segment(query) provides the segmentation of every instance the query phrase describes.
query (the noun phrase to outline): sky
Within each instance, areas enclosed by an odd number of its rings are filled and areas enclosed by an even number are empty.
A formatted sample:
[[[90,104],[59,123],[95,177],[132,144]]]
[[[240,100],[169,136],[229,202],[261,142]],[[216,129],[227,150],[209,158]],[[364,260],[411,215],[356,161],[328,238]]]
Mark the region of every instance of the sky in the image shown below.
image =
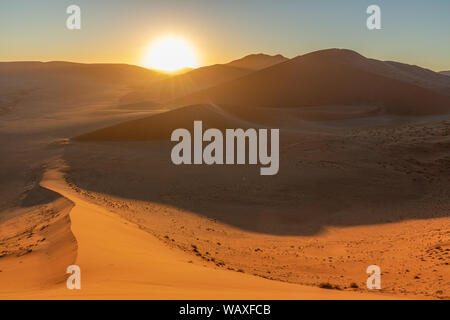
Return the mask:
[[[125,63],[142,65],[146,49],[156,38],[169,34],[184,38],[195,48],[201,65],[224,63],[252,53],[281,54],[290,58],[317,50],[336,47],[355,50],[368,57],[384,60],[393,60],[423,66],[437,71],[450,70],[450,0],[271,0],[70,0],[0,0],[0,61],[22,61],[27,60],[52,61],[57,60],[92,63]],[[372,3],[381,7],[382,30],[368,30],[366,26],[367,8]],[[66,26],[66,8],[74,3],[81,8],[81,30],[69,30]]]

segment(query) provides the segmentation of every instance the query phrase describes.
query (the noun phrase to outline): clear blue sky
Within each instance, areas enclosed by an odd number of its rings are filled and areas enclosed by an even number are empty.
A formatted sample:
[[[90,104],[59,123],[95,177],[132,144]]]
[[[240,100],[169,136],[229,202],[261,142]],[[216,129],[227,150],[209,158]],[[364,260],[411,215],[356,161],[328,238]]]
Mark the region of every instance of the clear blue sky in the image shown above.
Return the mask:
[[[200,53],[202,64],[222,63],[252,53],[262,52],[270,54],[281,53],[289,58],[312,51],[331,47],[350,48],[370,57],[386,60],[395,60],[423,66],[436,70],[450,70],[450,0],[271,0],[86,0],[1,0],[0,5],[0,61],[25,60],[63,60],[85,62],[112,62],[140,64],[144,50],[154,38],[168,33],[176,34],[188,39]],[[82,29],[78,31],[67,31],[65,24],[67,16],[65,10],[70,3],[80,5],[82,12]],[[366,27],[366,8],[371,4],[379,4],[382,10],[382,31],[369,31]]]

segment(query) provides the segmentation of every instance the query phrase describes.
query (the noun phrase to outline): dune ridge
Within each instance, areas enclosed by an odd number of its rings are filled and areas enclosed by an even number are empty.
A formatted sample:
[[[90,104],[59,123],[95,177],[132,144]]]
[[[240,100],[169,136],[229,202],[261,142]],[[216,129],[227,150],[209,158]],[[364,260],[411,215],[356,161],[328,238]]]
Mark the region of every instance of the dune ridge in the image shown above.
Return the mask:
[[[218,64],[197,68],[181,74],[173,76],[127,94],[121,98],[121,103],[134,103],[149,100],[153,100],[161,102],[168,103],[173,100],[201,90],[215,86],[236,79],[253,72],[290,60],[280,55],[273,56],[262,54],[255,54],[224,64]]]
[[[257,54],[251,54],[239,59],[227,63],[228,66],[243,68],[253,70],[259,70],[290,60],[280,54],[274,55],[273,56],[261,53]]]
[[[302,107],[340,105],[371,105],[381,107],[389,114],[416,115],[445,114],[450,112],[450,97],[434,90],[414,84],[385,73],[372,71],[372,62],[355,52],[347,50],[330,49],[307,54],[256,72],[233,81],[201,91],[175,101],[179,105],[211,102],[221,105],[232,105],[244,107]]]
[[[252,72],[252,70],[243,68],[230,66],[225,64],[219,64],[198,68],[182,74],[173,76],[150,84],[136,91],[132,91],[121,98],[120,103],[134,103],[149,100],[158,101],[162,103],[166,103],[178,98],[194,92],[218,85],[225,82],[239,78]]]
[[[48,189],[39,186],[38,194],[30,195],[37,203],[31,203],[32,199],[28,198],[25,204],[32,206],[11,210],[10,215],[1,217],[0,244],[0,299],[11,299],[15,296],[19,298],[24,298],[23,292],[37,292],[51,290],[56,285],[64,284],[66,277],[65,268],[75,262],[77,254],[77,242],[71,230],[70,212],[74,205],[71,201]]]
[[[186,128],[191,131],[194,120],[202,120],[204,128],[216,128],[224,130],[227,128],[247,128],[249,124],[237,118],[224,114],[219,107],[217,108],[212,105],[193,105],[135,120],[128,121],[78,136],[72,139],[76,141],[135,141],[158,140],[170,140],[171,133],[178,128]]]

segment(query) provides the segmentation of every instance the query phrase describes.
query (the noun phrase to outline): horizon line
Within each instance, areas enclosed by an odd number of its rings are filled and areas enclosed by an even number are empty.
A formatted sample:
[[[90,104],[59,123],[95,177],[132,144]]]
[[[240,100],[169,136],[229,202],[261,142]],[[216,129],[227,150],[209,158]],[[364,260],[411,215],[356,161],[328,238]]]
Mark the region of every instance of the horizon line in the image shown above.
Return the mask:
[[[209,64],[205,64],[197,67],[188,67],[173,71],[157,70],[159,69],[145,67],[143,65],[126,62],[87,62],[68,60],[28,60],[30,59],[22,60],[1,60],[0,58],[0,63],[66,63],[90,65],[125,65],[137,67],[152,71],[168,74],[176,74],[181,72],[184,70],[196,70],[204,67],[208,67],[216,65],[225,65],[237,60],[238,60],[254,55],[263,55],[272,57],[281,56],[291,60],[301,56],[322,51],[332,50],[334,49],[351,51],[356,53],[368,59],[373,59],[384,62],[397,62],[408,65],[412,66],[416,66],[421,68],[430,70],[437,73],[443,72],[450,71],[450,67],[440,70],[435,69],[428,67],[422,65],[404,62],[400,60],[384,60],[376,58],[366,56],[353,49],[333,47],[311,51],[301,54],[296,55],[292,57],[280,53],[276,54],[267,54],[262,52],[246,54],[240,57],[231,60],[227,62],[221,62]]]

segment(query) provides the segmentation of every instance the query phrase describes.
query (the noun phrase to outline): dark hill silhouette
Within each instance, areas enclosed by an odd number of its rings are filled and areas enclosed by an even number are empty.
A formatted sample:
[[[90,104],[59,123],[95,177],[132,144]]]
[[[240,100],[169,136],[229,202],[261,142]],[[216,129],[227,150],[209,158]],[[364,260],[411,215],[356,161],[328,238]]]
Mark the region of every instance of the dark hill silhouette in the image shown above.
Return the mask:
[[[405,73],[394,71],[404,67],[393,63],[386,63],[366,58],[354,51],[337,49],[330,49],[310,53],[256,72],[243,77],[191,95],[175,102],[182,104],[188,104],[213,102],[217,104],[230,105],[245,107],[302,107],[336,105],[372,105],[382,107],[389,113],[407,115],[423,115],[445,113],[450,111],[450,97],[431,89],[411,83],[415,80],[405,80]],[[415,69],[409,73],[419,77],[424,71],[419,72]]]
[[[442,71],[439,73],[447,76],[450,76],[450,70],[448,71]]]
[[[152,100],[162,102],[166,102],[189,94],[197,91],[221,84],[222,83],[239,78],[252,72],[252,70],[234,67],[226,65],[218,64],[215,65],[199,68],[180,75],[177,75],[152,84],[143,89],[128,94],[121,99],[121,103],[133,103],[148,100]]]
[[[164,79],[169,76],[162,73],[133,65],[121,64],[88,64],[56,61],[50,62],[31,62],[4,62],[0,63],[0,77],[27,79],[31,79],[37,81],[54,81],[58,82],[65,81],[90,81],[106,83],[126,83],[132,85],[141,85],[150,83]]]
[[[128,94],[121,99],[121,103],[134,103],[147,100],[152,100],[162,102],[167,102],[190,94],[205,89],[236,79],[249,74],[253,72],[289,60],[281,55],[272,56],[264,54],[253,54],[226,64],[219,64],[203,67],[179,74],[164,80],[157,83],[153,83],[149,86],[143,89]]]
[[[284,62],[289,60],[289,59],[279,54],[273,56],[260,53],[261,54],[253,54],[249,55],[237,60],[235,60],[227,64],[229,66],[253,70],[261,70],[274,65]]]
[[[185,128],[192,132],[193,122],[196,120],[202,120],[204,129],[211,128],[217,128],[223,130],[236,127],[244,128],[247,126],[238,119],[224,115],[221,111],[209,105],[192,105],[143,118],[129,121],[91,132],[74,138],[77,141],[135,141],[156,140],[160,139],[169,140],[174,129]]]

